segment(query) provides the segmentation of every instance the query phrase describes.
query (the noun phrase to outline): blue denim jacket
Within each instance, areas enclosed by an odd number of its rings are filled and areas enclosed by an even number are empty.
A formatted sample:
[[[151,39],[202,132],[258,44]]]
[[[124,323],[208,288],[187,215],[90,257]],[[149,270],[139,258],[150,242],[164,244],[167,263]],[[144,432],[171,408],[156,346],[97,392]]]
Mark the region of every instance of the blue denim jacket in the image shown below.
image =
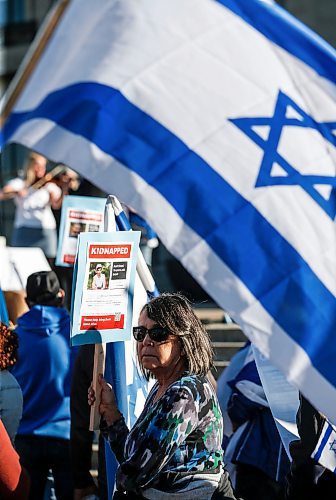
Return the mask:
[[[13,442],[21,419],[23,402],[22,391],[15,377],[7,370],[2,370],[0,373],[0,417],[12,442]]]

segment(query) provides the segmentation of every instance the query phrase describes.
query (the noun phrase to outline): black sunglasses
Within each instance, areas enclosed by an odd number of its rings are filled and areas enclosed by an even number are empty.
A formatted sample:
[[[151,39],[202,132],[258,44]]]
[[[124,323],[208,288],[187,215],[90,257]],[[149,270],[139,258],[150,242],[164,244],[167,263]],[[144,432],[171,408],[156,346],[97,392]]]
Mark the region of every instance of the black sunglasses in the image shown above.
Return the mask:
[[[170,334],[167,328],[158,326],[150,329],[146,329],[145,327],[141,326],[135,326],[137,327],[133,327],[133,335],[136,341],[142,342],[146,336],[148,334],[151,340],[152,340],[156,342],[162,342],[168,339],[168,338]]]

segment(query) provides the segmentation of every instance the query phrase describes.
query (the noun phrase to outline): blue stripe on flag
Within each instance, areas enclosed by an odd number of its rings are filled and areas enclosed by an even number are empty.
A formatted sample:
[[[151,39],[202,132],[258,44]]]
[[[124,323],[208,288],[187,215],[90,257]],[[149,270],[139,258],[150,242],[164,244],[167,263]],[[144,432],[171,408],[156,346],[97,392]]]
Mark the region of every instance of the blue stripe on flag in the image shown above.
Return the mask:
[[[325,357],[331,354],[325,350],[336,322],[335,298],[317,277],[301,256],[271,225],[262,215],[199,156],[189,149],[181,140],[151,117],[128,101],[118,90],[99,84],[89,82],[76,84],[52,93],[33,111],[11,115],[4,132],[8,139],[23,122],[36,118],[46,118],[94,143],[103,151],[112,156],[138,174],[166,198],[187,225],[193,229],[240,279],[275,320],[308,354],[316,367],[332,384],[336,386],[336,372],[331,363],[324,363]]]
[[[322,453],[327,442],[333,430],[331,426],[329,425],[327,429],[321,442],[318,450],[314,456],[314,458],[318,461],[320,460]]]
[[[267,4],[258,0],[215,0],[236,14],[271,41],[284,49],[291,54],[300,59],[315,70],[318,74],[336,83],[336,54],[334,49],[319,36],[295,18],[285,10],[276,4]]]

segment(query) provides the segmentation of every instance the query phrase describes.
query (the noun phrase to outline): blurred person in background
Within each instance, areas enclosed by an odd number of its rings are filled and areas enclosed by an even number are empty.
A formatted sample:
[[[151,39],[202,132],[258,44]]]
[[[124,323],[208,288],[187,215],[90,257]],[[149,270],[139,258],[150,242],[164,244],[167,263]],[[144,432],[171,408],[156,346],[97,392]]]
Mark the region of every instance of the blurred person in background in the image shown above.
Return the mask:
[[[78,174],[73,170],[63,164],[59,164],[54,167],[53,171],[60,170],[58,174],[53,177],[53,181],[61,190],[62,195],[60,199],[56,202],[52,204],[52,212],[55,218],[56,222],[57,233],[59,232],[60,224],[61,213],[62,203],[64,196],[76,194],[80,184],[80,178]]]
[[[292,460],[290,466],[290,470],[286,479],[286,500],[334,500],[336,489],[336,478],[335,471],[325,468],[312,457],[319,441],[323,447],[323,441],[329,451],[335,452],[334,448],[335,444],[331,437],[328,438],[328,434],[323,432],[326,419],[311,403],[300,394],[300,404],[297,413],[296,420],[298,429],[299,439],[292,441],[289,446]],[[334,468],[333,461],[330,465]],[[320,440],[323,434],[322,443]]]
[[[48,259],[53,259],[56,255],[57,244],[56,221],[51,209],[53,207],[58,208],[62,198],[62,190],[53,182],[43,182],[46,175],[47,158],[35,152],[31,152],[25,170],[25,179],[17,178],[10,180],[0,191],[0,200],[13,198],[16,206],[16,210],[14,224],[14,229],[11,244],[15,247],[38,247],[42,249]],[[35,184],[40,180],[43,184]]]
[[[2,421],[0,419],[0,444],[1,442],[0,451],[0,496],[1,500],[28,500],[29,494],[30,480],[26,470],[20,465],[19,457],[10,440],[8,434]]]
[[[71,446],[72,468],[74,487],[74,500],[79,500],[99,498],[101,500],[108,500],[106,477],[105,456],[105,445],[103,437],[99,433],[98,466],[98,488],[91,474],[92,464],[92,446],[94,438],[94,432],[89,430],[90,418],[90,408],[87,403],[87,396],[93,373],[95,344],[88,344],[80,346],[75,362],[72,379],[70,404],[71,414],[71,435],[70,440]]]
[[[15,442],[23,466],[28,470],[31,480],[30,500],[43,500],[49,470],[52,471],[57,500],[73,500],[73,487],[70,454],[70,395],[71,375],[75,351],[70,349],[70,316],[63,306],[64,292],[60,287],[59,281],[54,271],[41,271],[28,276],[26,289],[29,311],[18,318],[16,331],[19,338],[18,361],[13,371],[22,389],[23,397],[23,414]]]
[[[232,424],[233,434],[227,448],[231,448],[231,462],[236,465],[235,474],[235,487],[237,494],[245,500],[284,500],[285,479],[289,469],[289,460],[282,442],[261,383],[253,353],[252,347],[249,343],[246,347],[247,351],[242,365],[233,378],[227,382],[232,391],[227,401],[227,412]]]
[[[9,329],[4,323],[0,323],[0,417],[5,427],[11,441],[13,444],[22,414],[22,407],[23,401],[21,388],[15,377],[8,371],[13,368],[17,360],[18,340],[17,334]]]

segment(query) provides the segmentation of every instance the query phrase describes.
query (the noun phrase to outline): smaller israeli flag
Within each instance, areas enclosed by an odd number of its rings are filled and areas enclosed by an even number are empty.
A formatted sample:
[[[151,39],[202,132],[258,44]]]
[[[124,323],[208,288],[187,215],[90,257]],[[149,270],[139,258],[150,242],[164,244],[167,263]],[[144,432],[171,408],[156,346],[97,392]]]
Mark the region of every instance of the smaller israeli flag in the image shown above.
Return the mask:
[[[332,425],[327,421],[325,421],[319,440],[315,449],[312,456],[318,463],[334,473],[336,473],[336,427]]]

